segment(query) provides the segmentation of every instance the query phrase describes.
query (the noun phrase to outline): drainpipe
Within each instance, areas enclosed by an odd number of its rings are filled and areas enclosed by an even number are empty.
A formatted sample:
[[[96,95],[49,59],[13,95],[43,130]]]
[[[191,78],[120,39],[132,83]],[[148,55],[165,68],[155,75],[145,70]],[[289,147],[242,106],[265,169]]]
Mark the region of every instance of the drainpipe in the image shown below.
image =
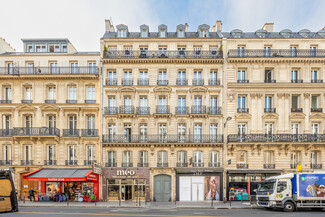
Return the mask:
[[[100,160],[101,165],[105,162],[103,162],[103,147],[102,143],[103,127],[103,92],[103,63],[102,58],[103,58],[100,54],[100,75],[101,79],[100,90],[100,98],[101,96],[100,103],[100,113],[99,111],[100,117],[100,123],[101,129],[98,131],[100,132],[99,136],[100,152],[99,157],[100,155]],[[99,191],[100,193],[101,191],[100,197],[103,198],[103,192],[101,188]],[[102,179],[102,178],[99,179],[100,186],[103,186]],[[102,177],[102,174],[99,176]]]

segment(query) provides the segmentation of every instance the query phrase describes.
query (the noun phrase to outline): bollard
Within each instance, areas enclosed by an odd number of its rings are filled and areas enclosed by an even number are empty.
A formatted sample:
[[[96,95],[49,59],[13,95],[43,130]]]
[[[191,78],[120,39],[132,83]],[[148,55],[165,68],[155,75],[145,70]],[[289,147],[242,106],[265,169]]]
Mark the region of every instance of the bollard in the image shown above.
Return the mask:
[[[243,195],[241,191],[240,195],[241,193],[241,205],[243,200]]]
[[[119,206],[121,206],[121,199],[119,195]]]
[[[232,200],[229,198],[230,200],[230,208],[231,206]]]
[[[213,199],[212,197],[211,203],[211,207],[213,207]]]
[[[67,206],[69,206],[69,194],[67,197]]]
[[[25,203],[25,195],[24,193],[23,200],[24,205]]]
[[[95,207],[96,205],[96,198],[95,200]]]
[[[139,196],[139,207],[141,207],[141,200]]]

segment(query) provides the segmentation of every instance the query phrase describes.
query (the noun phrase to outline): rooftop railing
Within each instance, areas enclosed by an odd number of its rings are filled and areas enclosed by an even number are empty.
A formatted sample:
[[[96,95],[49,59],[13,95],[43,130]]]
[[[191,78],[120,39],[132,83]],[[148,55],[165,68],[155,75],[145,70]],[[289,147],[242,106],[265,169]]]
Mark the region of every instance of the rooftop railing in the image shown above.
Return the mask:
[[[99,73],[99,68],[97,67],[80,66],[78,67],[0,67],[0,74],[3,75],[65,75],[63,74],[72,75],[86,74],[91,75],[89,74],[98,75]]]
[[[258,142],[268,142],[272,143],[279,142],[311,142],[315,143],[320,142],[325,142],[325,134],[249,134],[241,135],[235,134],[231,134],[229,135],[228,136],[228,142],[231,143],[237,143]]]
[[[288,49],[272,49],[265,51],[267,50],[261,49],[247,49],[243,50],[231,49],[228,52],[228,57],[244,58],[249,57],[263,57],[267,58],[284,57],[325,57],[325,49],[320,49],[311,51],[310,49],[298,49],[294,50]]]

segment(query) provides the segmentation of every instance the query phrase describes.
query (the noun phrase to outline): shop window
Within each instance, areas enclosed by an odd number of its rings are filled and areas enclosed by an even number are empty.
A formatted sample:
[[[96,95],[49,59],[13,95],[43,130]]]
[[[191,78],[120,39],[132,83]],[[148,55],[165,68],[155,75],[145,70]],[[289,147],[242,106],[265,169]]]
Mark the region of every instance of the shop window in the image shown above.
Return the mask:
[[[145,190],[146,180],[144,179],[108,179],[107,183],[108,189],[107,193],[108,195],[107,199],[110,201],[115,201],[119,200],[123,201],[132,200],[138,201],[139,199],[141,200],[145,200],[146,193]]]

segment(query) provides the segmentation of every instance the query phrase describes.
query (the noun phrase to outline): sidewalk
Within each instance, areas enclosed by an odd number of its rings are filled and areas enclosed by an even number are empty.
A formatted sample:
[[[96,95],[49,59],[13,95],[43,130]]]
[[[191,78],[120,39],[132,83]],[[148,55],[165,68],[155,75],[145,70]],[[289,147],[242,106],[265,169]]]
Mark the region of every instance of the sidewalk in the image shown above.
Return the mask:
[[[187,209],[191,208],[196,209],[252,209],[259,208],[255,205],[252,205],[248,202],[232,202],[230,206],[230,202],[225,203],[221,202],[213,202],[213,207],[211,202],[175,202],[159,202],[146,202],[148,203],[141,202],[140,206],[134,202],[121,202],[120,205],[118,201],[108,202],[69,202],[69,204],[66,202],[35,202],[25,201],[25,204],[23,201],[19,201],[19,207],[77,207],[96,208],[94,207],[103,208],[136,208],[159,209],[171,209],[176,208]]]

